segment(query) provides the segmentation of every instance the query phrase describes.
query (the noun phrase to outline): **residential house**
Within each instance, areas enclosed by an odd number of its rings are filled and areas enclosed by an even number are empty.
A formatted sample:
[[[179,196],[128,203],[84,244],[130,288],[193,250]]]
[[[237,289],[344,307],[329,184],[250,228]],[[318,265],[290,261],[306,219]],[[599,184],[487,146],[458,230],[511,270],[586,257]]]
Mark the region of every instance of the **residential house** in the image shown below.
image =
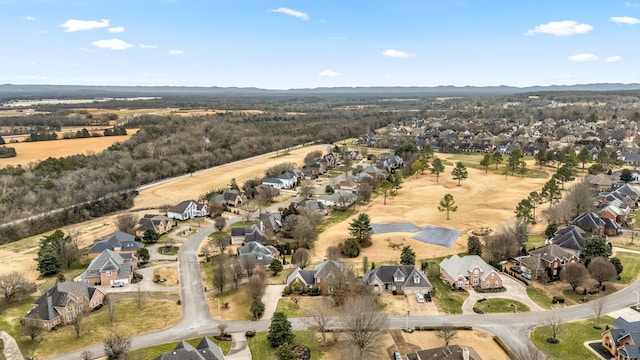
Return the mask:
[[[354,181],[348,180],[342,180],[344,181],[340,181],[336,187],[336,189],[350,191],[355,194],[359,193],[358,192],[359,187],[359,183]]]
[[[237,254],[242,264],[245,264],[248,259],[250,259],[256,264],[266,265],[270,264],[273,258],[278,258],[280,254],[276,248],[272,246],[268,245],[264,245],[260,243],[255,241],[245,243],[237,249]]]
[[[611,178],[611,176],[601,173],[600,174],[592,175],[587,176],[587,181],[590,185],[592,189],[599,191],[609,191],[614,182]]]
[[[241,227],[231,228],[231,244],[239,244],[256,241],[261,243],[265,241],[267,237],[266,237],[264,224],[259,220],[250,227]]]
[[[282,180],[277,178],[273,178],[267,177],[262,179],[261,184],[263,185],[267,185],[280,190],[281,189],[286,188],[283,186],[285,186]]]
[[[224,204],[228,206],[234,207],[238,207],[247,202],[247,196],[243,193],[237,190],[229,190],[215,196],[214,195],[213,202],[220,204]]]
[[[325,260],[325,261],[317,265],[314,270],[304,270],[299,267],[294,270],[287,278],[286,283],[288,286],[292,286],[296,283],[299,283],[303,286],[316,286],[324,293],[330,293],[330,290],[327,285],[329,279],[344,270],[344,265],[338,262],[331,260]]]
[[[174,350],[165,353],[153,359],[156,360],[224,360],[225,358],[220,347],[208,338],[204,336],[199,343],[195,347],[183,340],[177,344]]]
[[[601,342],[603,347],[607,349],[614,359],[619,360],[635,360],[640,359],[640,321],[630,322],[621,317],[617,317],[614,321],[612,326],[602,334],[602,338]]]
[[[328,207],[322,202],[318,200],[308,199],[310,200],[306,200],[299,202],[295,203],[295,205],[296,209],[305,208],[310,211],[322,215],[328,215],[329,211]]]
[[[347,160],[346,159],[358,161],[362,160],[363,158],[362,154],[359,151],[355,150],[351,150],[349,151],[345,151],[343,154],[343,159]]]
[[[501,289],[503,286],[502,279],[497,270],[485,262],[480,256],[474,255],[469,255],[461,257],[455,254],[449,258],[442,260],[440,264],[440,275],[443,281],[453,287],[461,289],[471,290],[475,288],[486,289]]]
[[[289,189],[293,188],[297,185],[298,181],[298,177],[292,172],[286,172],[281,174],[276,178],[278,179],[282,182],[284,190],[285,189]]]
[[[275,234],[280,232],[282,228],[283,223],[282,219],[282,215],[280,213],[268,214],[260,214],[259,220],[262,224],[264,228],[264,232],[267,236],[271,237],[275,236]]]
[[[431,291],[432,286],[427,278],[421,270],[412,265],[382,265],[370,271],[364,276],[364,280],[367,285],[373,287],[375,293],[379,294],[392,292],[406,294],[427,293]]]
[[[117,282],[124,284],[130,284],[133,278],[133,273],[137,266],[137,259],[134,255],[127,253],[120,255],[108,249],[103,251],[100,255],[92,260],[86,270],[80,277],[81,281],[90,285],[111,285]]]
[[[170,219],[174,219],[184,221],[198,217],[204,217],[208,215],[208,210],[206,204],[201,204],[194,200],[186,200],[174,206],[170,207],[167,211],[167,215]]]
[[[93,259],[100,255],[105,250],[111,250],[118,254],[135,254],[139,248],[145,247],[142,243],[135,241],[135,237],[129,234],[119,231],[118,231],[106,239],[95,242],[89,250],[87,255],[89,259]]]
[[[548,278],[559,278],[562,269],[569,263],[579,263],[579,251],[561,247],[555,244],[544,246],[529,252],[529,257],[521,260],[524,268],[524,272],[531,274],[532,278],[540,278],[546,271]]]
[[[336,206],[342,208],[346,208],[350,206],[357,201],[357,195],[350,191],[342,190],[336,190],[331,194],[326,194],[318,196],[318,202],[322,203],[328,207]]]
[[[451,345],[444,347],[421,350],[407,354],[407,360],[483,360],[474,348],[467,346]]]
[[[559,229],[554,233],[553,237],[546,241],[547,244],[554,244],[566,249],[574,250],[578,252],[581,251],[584,246],[585,238],[589,237],[585,231],[579,227],[575,225],[568,225],[564,227]]]
[[[605,218],[600,217],[599,215],[593,212],[585,212],[577,217],[573,220],[573,224],[577,225],[582,229],[595,235],[606,235],[611,236],[618,235],[622,230],[622,226],[615,221],[605,217]]]
[[[148,230],[151,230],[161,235],[166,233],[170,231],[174,225],[174,222],[166,216],[162,215],[149,214],[145,214],[139,221],[136,230],[136,236],[143,237],[145,232]]]
[[[33,304],[33,308],[27,313],[24,319],[25,322],[35,323],[45,330],[50,330],[56,326],[67,324],[74,320],[79,313],[87,312],[101,305],[105,296],[104,292],[97,288],[84,283],[80,283],[69,281],[65,281],[57,284],[48,290]]]

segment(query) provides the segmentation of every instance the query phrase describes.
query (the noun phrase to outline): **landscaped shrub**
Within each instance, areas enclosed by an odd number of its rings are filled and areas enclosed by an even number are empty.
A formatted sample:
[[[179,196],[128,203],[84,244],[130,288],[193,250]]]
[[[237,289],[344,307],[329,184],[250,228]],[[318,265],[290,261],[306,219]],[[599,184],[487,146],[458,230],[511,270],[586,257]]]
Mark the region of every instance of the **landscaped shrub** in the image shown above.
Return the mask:
[[[588,293],[590,295],[598,294],[600,291],[599,289],[595,289],[593,290],[589,290]]]
[[[357,257],[360,253],[360,246],[357,241],[356,239],[348,239],[341,243],[340,246],[340,250],[341,254],[347,257],[352,258]]]
[[[303,286],[298,282],[295,282],[291,288],[291,291],[297,293],[301,293],[303,290]]]
[[[311,286],[309,289],[309,295],[312,296],[319,296],[320,294],[320,288],[316,286]]]
[[[395,295],[397,295],[397,290],[392,290],[392,294]]]
[[[554,296],[552,299],[552,303],[554,304],[559,303],[564,303],[564,298],[560,296]]]
[[[247,338],[251,338],[255,336],[257,332],[253,331],[250,330],[245,332],[245,335]]]
[[[290,295],[292,292],[292,290],[290,286],[285,286],[283,290],[283,295],[286,296]]]

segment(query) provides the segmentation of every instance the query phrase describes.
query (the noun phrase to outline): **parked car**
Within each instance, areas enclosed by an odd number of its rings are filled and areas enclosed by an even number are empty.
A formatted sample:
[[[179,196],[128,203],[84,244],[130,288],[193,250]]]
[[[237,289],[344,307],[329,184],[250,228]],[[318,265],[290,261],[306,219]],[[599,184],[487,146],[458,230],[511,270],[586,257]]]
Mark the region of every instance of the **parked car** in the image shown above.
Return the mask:
[[[511,265],[510,270],[519,274],[523,273],[522,272],[522,270],[520,266],[512,266]]]
[[[402,360],[401,354],[397,351],[395,351],[393,355],[393,359],[396,360]]]
[[[524,273],[523,271],[522,276],[525,278],[529,280],[533,279],[532,278],[531,273],[525,272]]]
[[[424,303],[425,301],[425,299],[423,295],[421,294],[416,294],[416,298],[418,303]]]
[[[431,294],[429,292],[425,294],[424,297],[427,302],[431,302],[432,300]]]

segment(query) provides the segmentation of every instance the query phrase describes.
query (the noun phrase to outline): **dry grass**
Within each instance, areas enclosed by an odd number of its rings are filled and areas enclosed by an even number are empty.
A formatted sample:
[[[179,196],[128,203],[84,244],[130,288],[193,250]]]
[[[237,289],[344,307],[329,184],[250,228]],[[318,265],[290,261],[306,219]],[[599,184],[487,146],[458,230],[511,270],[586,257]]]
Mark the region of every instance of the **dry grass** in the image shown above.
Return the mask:
[[[142,190],[135,200],[134,208],[161,206],[167,204],[175,204],[186,199],[194,199],[214,188],[226,187],[234,177],[240,186],[244,181],[258,177],[264,177],[264,173],[267,168],[285,162],[291,162],[301,165],[306,154],[315,150],[321,150],[328,145],[316,145],[301,148],[290,151],[289,155],[282,157],[273,157],[276,153],[271,153],[246,160],[224,165],[194,173],[193,176],[186,176],[148,189]]]
[[[410,245],[416,253],[418,259],[441,257],[466,251],[467,232],[482,227],[496,228],[505,222],[514,218],[514,210],[517,203],[532,191],[539,191],[547,180],[515,177],[509,177],[506,181],[504,176],[486,174],[480,170],[468,168],[469,178],[462,182],[462,186],[457,186],[457,182],[450,179],[451,166],[447,166],[437,183],[434,175],[413,176],[405,180],[397,196],[387,198],[387,204],[383,206],[383,196],[375,197],[368,205],[357,208],[358,212],[370,214],[372,223],[411,222],[420,227],[431,225],[460,230],[462,234],[451,249],[410,239],[415,233],[393,233],[373,235],[373,246],[363,249],[359,258],[354,261],[359,263],[362,256],[368,256],[369,262],[398,261],[402,245]],[[353,217],[340,223],[330,226],[320,235],[315,248],[314,261],[319,261],[325,256],[327,247],[338,244],[348,237],[348,226]],[[438,203],[447,192],[452,194],[458,206],[457,212],[451,213],[450,220],[446,220],[446,214],[437,210]],[[449,160],[452,154],[437,154],[443,160]],[[389,242],[399,245],[396,250],[389,247]],[[538,214],[545,207],[538,208]]]
[[[238,289],[229,290],[222,294],[217,293],[209,296],[207,300],[211,315],[222,320],[253,320],[250,310],[252,299],[248,292],[247,285],[239,285]],[[218,313],[218,301],[215,299],[219,299],[220,304],[229,303],[229,307],[226,309],[220,308],[220,313]]]
[[[62,139],[58,140],[8,144],[8,146],[15,148],[17,156],[12,158],[6,158],[0,159],[0,167],[4,167],[10,165],[16,165],[20,164],[24,166],[35,162],[44,160],[50,157],[64,157],[79,154],[87,154],[100,152],[117,142],[123,142],[127,140],[139,130],[137,129],[127,129],[128,136],[119,136],[97,137],[77,139]]]
[[[473,347],[483,359],[502,360],[509,360],[508,356],[498,345],[493,339],[492,335],[482,331],[475,330],[469,331],[458,331],[456,337],[449,344]],[[431,348],[444,346],[444,341],[436,336],[436,331],[416,331],[410,334],[402,333],[407,343],[413,344],[422,349],[427,348]]]
[[[167,280],[164,282],[159,282],[158,284],[166,286],[171,286],[178,285],[179,276],[177,266],[170,266],[156,269],[153,274],[154,278],[159,277]]]
[[[23,353],[40,358],[45,358],[53,355],[67,352],[79,348],[101,343],[110,334],[115,333],[127,336],[132,336],[166,328],[171,326],[178,322],[181,316],[181,308],[174,301],[166,300],[150,299],[141,310],[136,307],[133,300],[122,300],[117,302],[117,321],[111,326],[108,321],[105,308],[89,314],[83,321],[83,332],[80,339],[76,339],[74,331],[72,326],[65,326],[55,331],[47,332],[40,341],[34,343],[28,342],[22,347]]]

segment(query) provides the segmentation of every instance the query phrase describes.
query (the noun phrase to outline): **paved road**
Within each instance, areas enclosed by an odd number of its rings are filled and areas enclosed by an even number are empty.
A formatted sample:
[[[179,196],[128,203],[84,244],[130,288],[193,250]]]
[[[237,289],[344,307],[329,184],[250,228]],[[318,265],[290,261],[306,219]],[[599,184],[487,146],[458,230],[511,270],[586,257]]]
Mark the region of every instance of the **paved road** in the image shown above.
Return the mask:
[[[485,298],[485,299],[500,298],[512,299],[520,302],[528,306],[533,311],[542,311],[544,310],[529,298],[526,292],[526,287],[518,281],[505,274],[501,274],[503,281],[503,286],[505,287],[506,291],[495,293],[481,293],[473,291],[469,292],[469,297],[464,302],[462,306],[463,314],[475,314],[473,307],[478,300]]]

